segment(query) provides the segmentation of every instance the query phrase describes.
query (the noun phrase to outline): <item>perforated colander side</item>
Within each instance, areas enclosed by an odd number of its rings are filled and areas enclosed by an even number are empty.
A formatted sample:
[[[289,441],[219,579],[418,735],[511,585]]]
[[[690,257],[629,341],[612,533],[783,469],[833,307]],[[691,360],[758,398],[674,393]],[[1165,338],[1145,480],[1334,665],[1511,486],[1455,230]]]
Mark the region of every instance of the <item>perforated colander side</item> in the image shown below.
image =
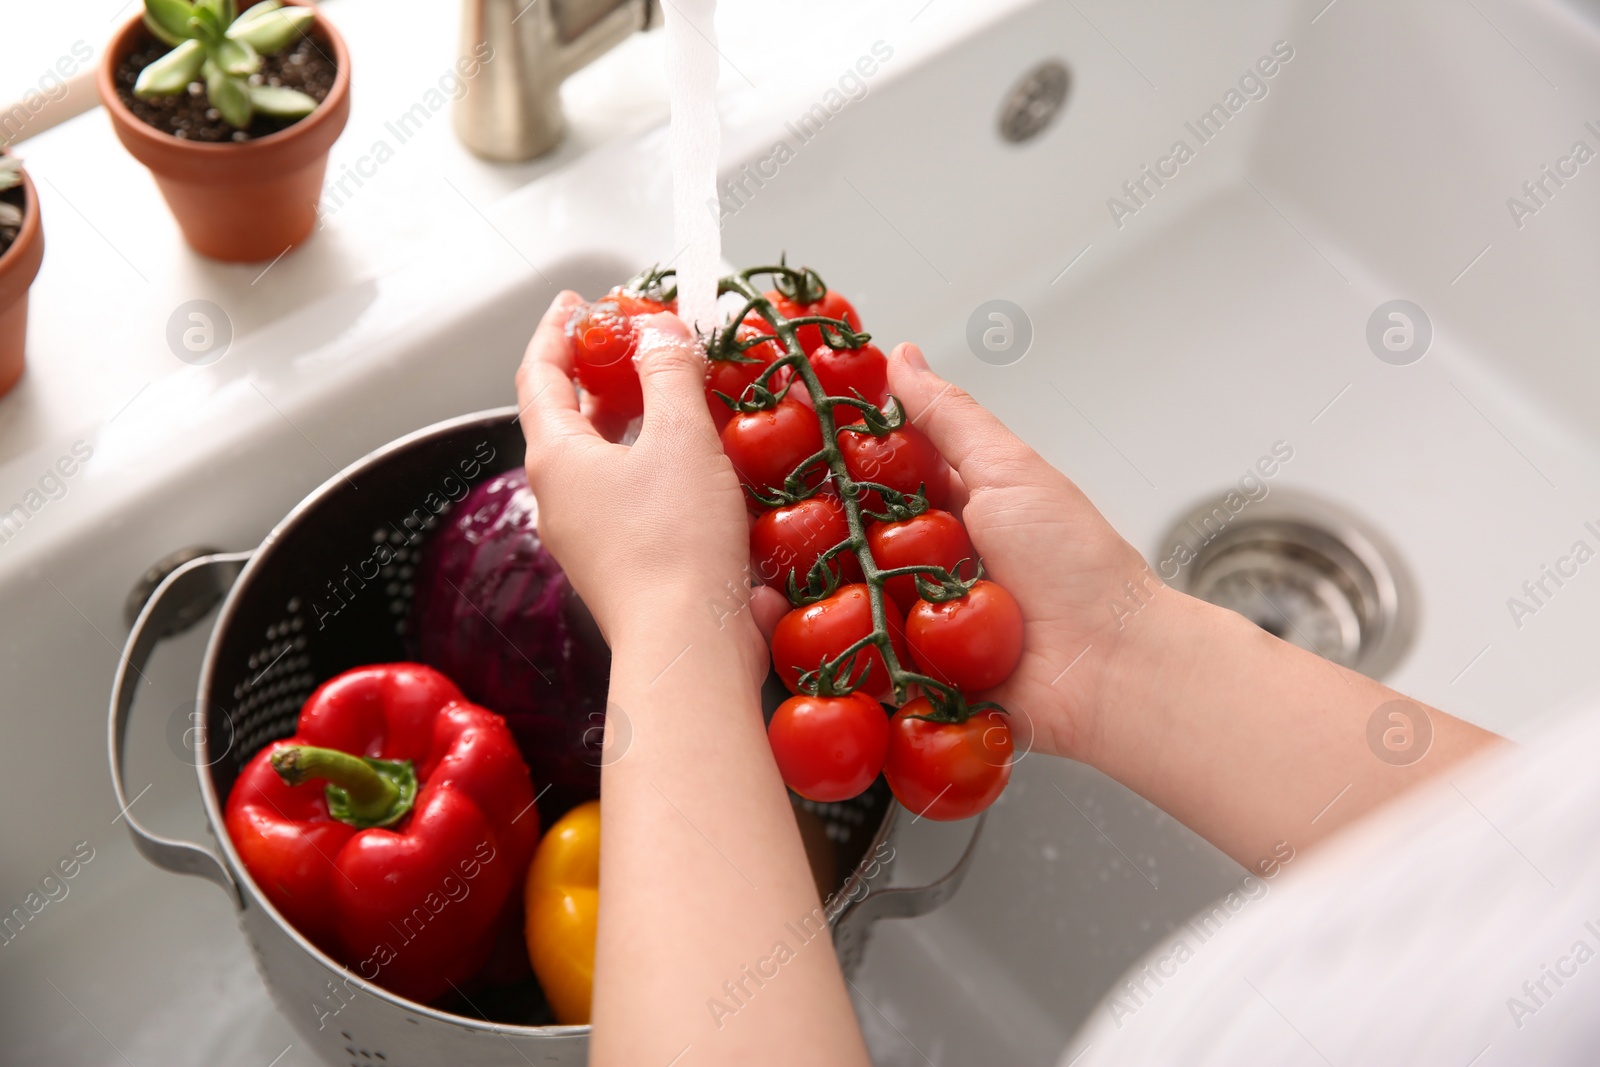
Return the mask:
[[[294,510],[266,540],[228,597],[210,648],[204,695],[209,736],[233,739],[225,758],[214,752],[207,771],[217,806],[223,807],[240,769],[267,744],[293,733],[301,705],[318,685],[351,667],[406,659],[403,632],[414,594],[413,576],[428,533],[469,488],[521,463],[525,450],[519,427],[506,411],[425,430],[379,451],[331,480]],[[889,810],[888,791],[881,779],[866,795],[840,804],[806,804],[823,822],[836,850],[840,888],[860,863]],[[537,1026],[548,1020],[492,1015],[500,1022]],[[354,1060],[365,1061],[357,1044]]]
[[[313,671],[310,648],[315,631],[308,631],[306,600],[294,595],[285,604],[281,616],[268,623],[260,635],[261,645],[245,659],[245,667],[255,674],[233,685],[229,715],[234,743],[229,754],[236,770],[242,769],[259,750],[272,742],[292,735],[302,706],[323,679]],[[384,599],[392,634],[402,636],[415,591],[412,580],[426,536],[438,523],[438,517],[431,517],[421,525],[421,533],[410,537],[389,526],[374,528],[368,539],[373,546],[385,545],[392,554],[388,563],[381,565],[372,583]]]
[[[264,744],[291,734],[301,706],[314,687],[302,601],[292,597],[285,606],[283,616],[266,627],[260,648],[248,656],[245,666],[255,674],[233,685],[230,718],[232,728],[229,734],[235,741],[229,754],[241,768]]]

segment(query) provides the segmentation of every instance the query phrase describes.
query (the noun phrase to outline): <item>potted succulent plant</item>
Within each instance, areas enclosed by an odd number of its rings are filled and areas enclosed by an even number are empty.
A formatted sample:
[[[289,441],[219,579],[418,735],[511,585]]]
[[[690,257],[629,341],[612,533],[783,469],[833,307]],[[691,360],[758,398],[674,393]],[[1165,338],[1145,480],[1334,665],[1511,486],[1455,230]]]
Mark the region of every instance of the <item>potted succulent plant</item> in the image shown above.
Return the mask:
[[[0,153],[0,396],[9,391],[23,373],[27,315],[28,291],[40,267],[44,247],[37,193],[15,157]]]
[[[312,233],[329,150],[345,126],[349,110],[350,59],[342,38],[308,0],[144,0],[144,13],[129,22],[111,39],[96,82],[120,142],[152,172],[188,242],[200,253],[221,260],[245,262],[274,259]]]

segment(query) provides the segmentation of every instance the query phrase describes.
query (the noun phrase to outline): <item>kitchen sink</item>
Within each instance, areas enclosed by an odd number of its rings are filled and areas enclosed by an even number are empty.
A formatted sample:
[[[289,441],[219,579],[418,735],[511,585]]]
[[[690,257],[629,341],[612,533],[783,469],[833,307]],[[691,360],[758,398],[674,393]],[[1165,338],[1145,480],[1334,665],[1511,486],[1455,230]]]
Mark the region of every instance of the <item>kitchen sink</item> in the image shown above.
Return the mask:
[[[1516,739],[1600,694],[1600,568],[1573,562],[1576,541],[1600,551],[1600,260],[1600,163],[1577,160],[1576,141],[1600,151],[1600,24],[1587,8],[1551,0],[1245,2],[1175,9],[1149,2],[1010,3],[954,17],[920,0],[875,8],[850,29],[875,72],[848,93],[826,78],[725,107],[724,257],[731,263],[805,262],[852,298],[878,342],[920,341],[935,369],[968,390],[1078,483],[1169,582],[1186,567],[1168,532],[1200,503],[1238,492],[1221,522],[1280,492],[1310,494],[1373,530],[1406,573],[1411,642],[1383,678],[1398,689]],[[125,630],[121,600],[148,564],[185,545],[249,548],[307,491],[374,447],[433,420],[511,402],[511,373],[534,323],[559,286],[593,294],[673,252],[663,130],[608,143],[510,193],[414,263],[341,288],[253,333],[221,362],[159,379],[114,417],[44,445],[3,469],[2,506],[81,439],[93,458],[0,554],[0,664],[6,683],[0,766],[0,907],[11,908],[81,841],[95,857],[0,953],[0,1027],[17,1062],[310,1063],[267,998],[221,892],[146,868],[129,847],[104,769],[104,704]],[[961,894],[931,916],[879,924],[854,989],[879,1064],[1053,1064],[1123,970],[1244,872],[1172,819],[1089,768],[1029,754],[991,817]],[[161,648],[135,715],[130,778],[141,818],[172,834],[200,835],[200,811],[180,743],[203,636],[195,631]],[[961,851],[971,826],[906,822],[896,879],[936,878]]]
[[[1169,582],[1183,570],[1167,531],[1198,503],[1236,493],[1238,518],[1282,490],[1311,493],[1372,526],[1413,578],[1414,644],[1384,680],[1405,692],[1514,738],[1600,691],[1600,580],[1572,560],[1575,541],[1600,550],[1599,371],[1591,357],[1600,334],[1592,235],[1600,229],[1600,174],[1569,176],[1519,228],[1506,201],[1584,142],[1600,149],[1600,32],[1580,10],[1558,4],[1314,2],[1157,10],[1148,4],[1042,4],[1024,9],[835,121],[826,150],[800,154],[726,226],[726,255],[740,263],[784,243],[795,261],[830,264],[828,279],[854,296],[881,341],[920,340],[936,370],[965,387],[1080,485]],[[1051,1063],[1124,968],[1243,872],[1158,810],[1085,767],[1033,756],[1022,760],[961,895],[939,914],[881,927],[858,990],[881,1063]],[[1053,59],[1071,71],[1067,101],[1044,131],[1018,145],[1000,135],[1004,103],[1031,72]],[[996,301],[1009,301],[1013,350],[996,352],[980,343]],[[960,828],[928,829],[946,850]],[[1564,579],[1538,584],[1562,556]],[[1398,299],[1419,310],[1391,320]]]

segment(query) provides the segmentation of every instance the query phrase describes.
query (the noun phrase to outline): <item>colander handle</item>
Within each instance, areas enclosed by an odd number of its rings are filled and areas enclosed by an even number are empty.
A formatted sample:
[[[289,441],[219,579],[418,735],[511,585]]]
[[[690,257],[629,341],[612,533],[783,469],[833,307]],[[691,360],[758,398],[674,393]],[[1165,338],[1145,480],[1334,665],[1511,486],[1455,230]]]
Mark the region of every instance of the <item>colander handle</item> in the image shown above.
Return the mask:
[[[964,881],[989,813],[984,811],[977,819],[967,846],[950,871],[932,883],[911,887],[892,887],[870,891],[843,911],[837,920],[836,929],[847,929],[851,932],[862,931],[880,919],[917,917],[938,908],[954,896]]]
[[[116,669],[110,700],[109,729],[109,761],[114,791],[136,849],[151,863],[168,871],[201,876],[216,883],[227,891],[237,906],[243,906],[238,887],[223,861],[210,850],[198,844],[163,837],[147,830],[133,813],[124,782],[124,749],[128,720],[138,689],[129,676],[142,680],[144,668],[157,643],[184,625],[186,609],[231,584],[252,552],[214,553],[189,560],[169,573],[154,590],[135,620]]]

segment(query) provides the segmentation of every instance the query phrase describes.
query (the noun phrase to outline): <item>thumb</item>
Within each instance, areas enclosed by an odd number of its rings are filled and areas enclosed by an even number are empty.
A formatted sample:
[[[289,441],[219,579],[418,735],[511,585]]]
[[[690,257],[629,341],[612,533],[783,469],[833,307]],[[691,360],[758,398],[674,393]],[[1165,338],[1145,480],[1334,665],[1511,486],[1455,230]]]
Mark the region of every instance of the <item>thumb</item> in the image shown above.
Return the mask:
[[[705,398],[705,358],[687,327],[674,313],[662,312],[644,319],[635,358],[641,382],[644,405],[641,439],[675,428],[704,429],[707,435],[716,436]]]
[[[753,588],[750,603],[753,616],[764,639],[770,644],[776,625],[789,611],[791,606],[786,597],[774,587],[764,585]]]
[[[1022,483],[1027,480],[1029,466],[1046,462],[965,391],[934,374],[917,346],[904,342],[894,348],[889,357],[889,389],[903,404],[907,421],[925,434],[970,491]]]

